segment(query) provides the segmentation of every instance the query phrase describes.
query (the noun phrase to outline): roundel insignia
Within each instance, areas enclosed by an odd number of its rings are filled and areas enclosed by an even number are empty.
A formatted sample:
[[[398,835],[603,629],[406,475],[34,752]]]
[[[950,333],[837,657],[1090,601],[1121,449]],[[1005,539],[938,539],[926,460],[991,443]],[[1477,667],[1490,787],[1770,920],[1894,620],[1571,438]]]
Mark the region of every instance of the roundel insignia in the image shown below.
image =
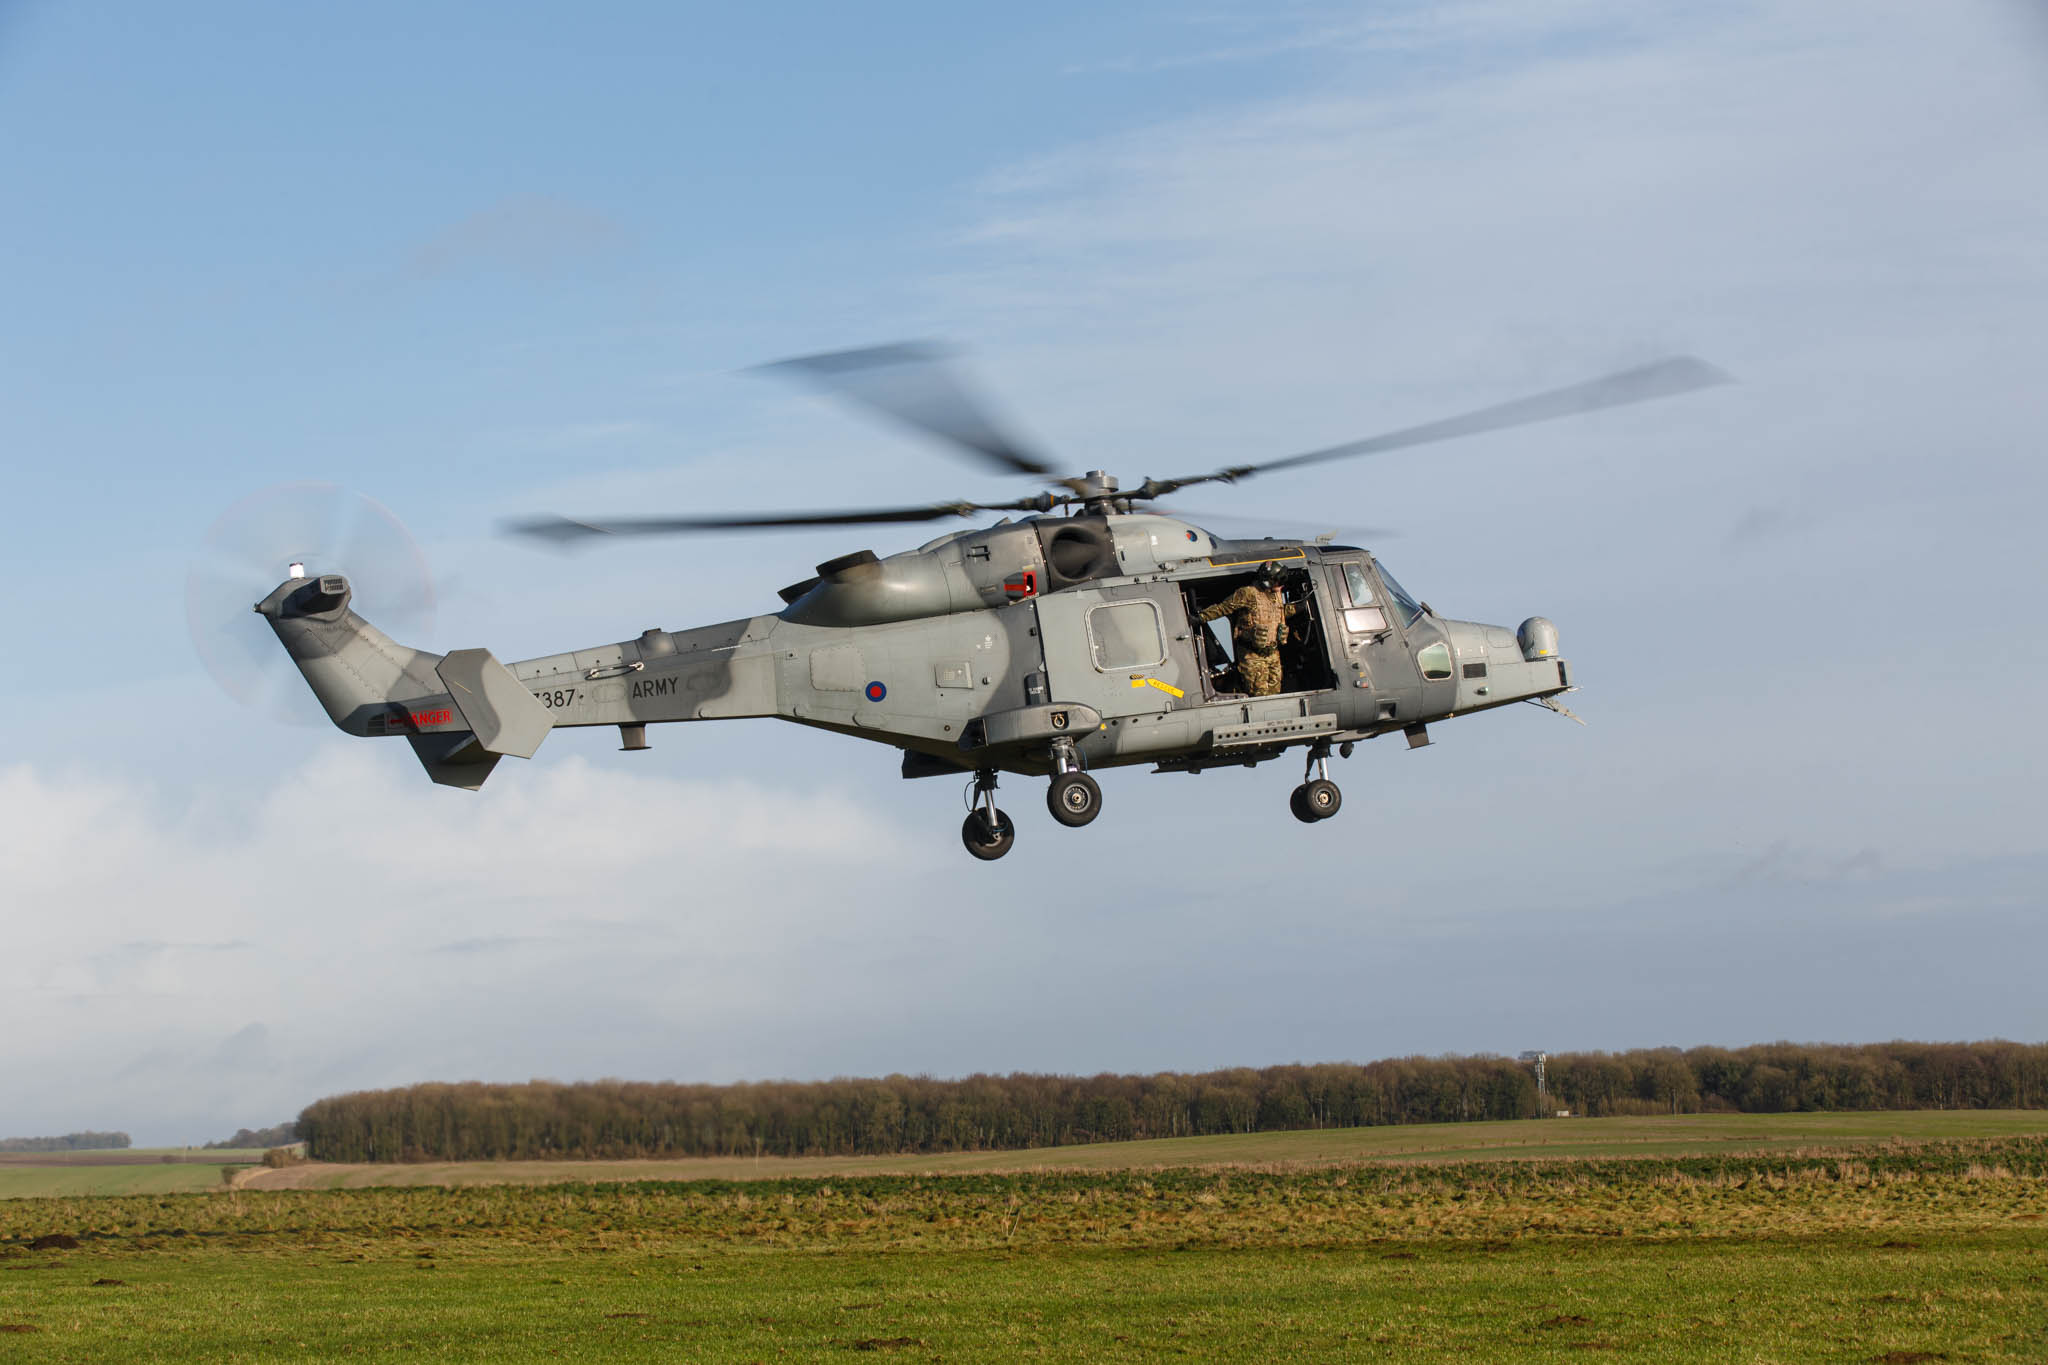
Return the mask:
[[[887,696],[887,689],[885,684],[877,680],[867,683],[865,690],[865,697],[872,702],[879,702]]]
[[[1187,539],[1191,542],[1196,542],[1198,539],[1197,531],[1191,529],[1186,532]]]

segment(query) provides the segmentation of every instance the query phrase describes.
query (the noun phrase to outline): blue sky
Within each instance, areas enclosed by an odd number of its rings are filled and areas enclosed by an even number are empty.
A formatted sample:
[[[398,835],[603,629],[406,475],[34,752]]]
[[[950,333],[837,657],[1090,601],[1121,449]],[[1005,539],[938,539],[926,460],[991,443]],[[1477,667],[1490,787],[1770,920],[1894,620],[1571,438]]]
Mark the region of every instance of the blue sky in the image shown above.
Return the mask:
[[[13,508],[3,597],[19,659],[0,686],[0,900],[11,945],[0,979],[0,1070],[11,1132],[123,1126],[151,1140],[205,1140],[339,1089],[424,1079],[1182,1068],[1454,1050],[1999,1034],[2040,1039],[2041,728],[2040,355],[2048,341],[2048,30],[2024,4],[1754,3],[1648,14],[1614,0],[1341,7],[608,6],[572,21],[550,7],[15,6],[0,13],[0,397]],[[374,494],[413,532],[437,584],[428,646],[528,655],[758,612],[819,559],[916,535],[790,534],[550,554],[494,535],[501,517],[1017,496],[1026,491],[741,369],[782,355],[924,335],[957,340],[1004,411],[1073,467],[1159,475],[1316,447],[1689,350],[1735,371],[1741,386],[1623,413],[1248,484],[1198,503],[1285,530],[1392,527],[1379,548],[1408,584],[1454,617],[1558,620],[1588,728],[1533,711],[1459,721],[1417,754],[1370,745],[1342,768],[1344,816],[1308,829],[1286,815],[1292,764],[1194,778],[1111,773],[1104,819],[1078,834],[1054,828],[1034,783],[1007,786],[1020,848],[993,868],[960,853],[952,784],[898,782],[891,751],[765,723],[669,728],[643,756],[571,731],[473,796],[428,787],[404,751],[272,721],[223,697],[187,641],[182,582],[213,518],[258,489],[315,478]]]

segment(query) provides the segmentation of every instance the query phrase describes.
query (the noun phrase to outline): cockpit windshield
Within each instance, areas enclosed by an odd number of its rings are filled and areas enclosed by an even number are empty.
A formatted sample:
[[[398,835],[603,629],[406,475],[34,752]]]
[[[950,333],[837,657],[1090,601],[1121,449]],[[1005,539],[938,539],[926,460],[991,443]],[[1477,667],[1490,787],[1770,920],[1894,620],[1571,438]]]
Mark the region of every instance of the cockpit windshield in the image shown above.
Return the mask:
[[[1377,563],[1380,576],[1389,594],[1399,606],[1403,614],[1404,624],[1412,624],[1422,613],[1422,608],[1414,598],[1406,591],[1386,568],[1383,562]]]

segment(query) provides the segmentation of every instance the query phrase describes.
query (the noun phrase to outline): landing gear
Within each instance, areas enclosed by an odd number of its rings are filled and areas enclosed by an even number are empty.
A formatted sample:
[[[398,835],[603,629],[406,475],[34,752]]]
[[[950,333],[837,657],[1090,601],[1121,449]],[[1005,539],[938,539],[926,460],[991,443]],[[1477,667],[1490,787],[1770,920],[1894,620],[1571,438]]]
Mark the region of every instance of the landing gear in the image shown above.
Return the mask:
[[[1290,809],[1297,819],[1305,823],[1315,823],[1335,815],[1341,809],[1341,791],[1327,776],[1330,747],[1327,742],[1319,742],[1310,749],[1306,765],[1303,784],[1297,787],[1290,797]]]
[[[970,802],[971,808],[962,825],[961,836],[967,851],[977,859],[988,861],[999,859],[1009,852],[1015,841],[1015,829],[1008,816],[995,806],[994,795],[997,784],[996,772],[992,769],[980,769],[975,774]]]
[[[1056,820],[1069,827],[1084,827],[1100,813],[1102,801],[1099,785],[1083,771],[1057,775],[1051,783],[1047,795],[1048,808]]]
[[[991,861],[1002,858],[1011,849],[1015,841],[1014,827],[1006,814],[999,810],[993,810],[993,824],[987,812],[977,809],[966,816],[962,826],[962,840],[968,852],[980,860]]]
[[[1098,784],[1082,770],[1081,759],[1071,738],[1062,737],[1053,742],[1051,751],[1055,772],[1047,793],[1048,810],[1058,822],[1069,827],[1082,827],[1093,821],[1101,811],[1102,797]]]
[[[1296,788],[1290,799],[1290,807],[1297,818],[1306,823],[1315,823],[1335,815],[1341,807],[1341,792],[1334,782],[1318,778]]]

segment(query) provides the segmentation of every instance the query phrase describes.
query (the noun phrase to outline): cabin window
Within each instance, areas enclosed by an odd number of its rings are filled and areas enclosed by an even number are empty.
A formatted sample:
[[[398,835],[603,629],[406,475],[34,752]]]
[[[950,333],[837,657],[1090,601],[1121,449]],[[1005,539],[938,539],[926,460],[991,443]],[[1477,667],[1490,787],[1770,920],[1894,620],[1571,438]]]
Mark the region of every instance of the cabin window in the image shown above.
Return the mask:
[[[1153,667],[1165,662],[1166,652],[1160,615],[1156,605],[1147,599],[1099,605],[1091,609],[1087,619],[1094,664],[1100,672]]]
[[[1429,645],[1418,651],[1417,660],[1424,680],[1443,680],[1452,677],[1452,657],[1449,645],[1440,641]]]
[[[1357,607],[1344,610],[1343,617],[1346,629],[1354,634],[1370,634],[1386,631],[1387,625],[1384,614],[1379,607]]]

